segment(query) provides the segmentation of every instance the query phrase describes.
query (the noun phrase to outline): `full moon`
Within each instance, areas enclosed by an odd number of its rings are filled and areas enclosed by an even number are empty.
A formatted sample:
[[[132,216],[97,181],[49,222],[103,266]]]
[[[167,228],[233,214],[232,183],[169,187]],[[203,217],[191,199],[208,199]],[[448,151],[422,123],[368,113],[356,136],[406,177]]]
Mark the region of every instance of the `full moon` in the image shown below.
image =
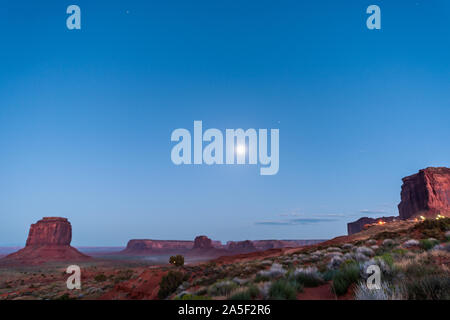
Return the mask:
[[[246,150],[245,145],[237,145],[236,148],[236,153],[240,155],[245,154]]]

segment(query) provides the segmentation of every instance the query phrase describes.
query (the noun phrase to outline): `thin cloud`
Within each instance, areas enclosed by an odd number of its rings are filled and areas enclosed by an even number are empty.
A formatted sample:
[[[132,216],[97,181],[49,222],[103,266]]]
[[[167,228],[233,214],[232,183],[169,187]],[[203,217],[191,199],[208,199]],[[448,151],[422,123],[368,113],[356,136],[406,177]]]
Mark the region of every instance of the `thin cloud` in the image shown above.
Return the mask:
[[[294,218],[296,219],[278,220],[274,220],[258,221],[254,223],[257,225],[266,225],[281,226],[285,226],[304,225],[313,224],[336,221],[338,219],[320,218]]]
[[[298,217],[303,215],[300,213],[283,213],[278,215],[281,217]]]
[[[374,210],[364,209],[359,211],[361,212],[359,213],[366,214],[392,214],[389,211],[385,210]]]

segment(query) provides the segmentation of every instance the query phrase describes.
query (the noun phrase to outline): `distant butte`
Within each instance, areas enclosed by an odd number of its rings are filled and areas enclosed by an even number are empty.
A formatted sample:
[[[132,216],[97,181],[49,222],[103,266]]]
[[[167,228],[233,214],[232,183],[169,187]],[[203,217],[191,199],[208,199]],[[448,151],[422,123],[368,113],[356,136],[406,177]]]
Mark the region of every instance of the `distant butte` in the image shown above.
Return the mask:
[[[90,257],[83,254],[71,246],[72,232],[72,228],[70,223],[66,218],[56,217],[45,217],[36,223],[31,225],[25,248],[24,248],[1,259],[2,262],[11,263],[29,264],[33,265],[47,262],[60,261],[78,261],[91,259]]]

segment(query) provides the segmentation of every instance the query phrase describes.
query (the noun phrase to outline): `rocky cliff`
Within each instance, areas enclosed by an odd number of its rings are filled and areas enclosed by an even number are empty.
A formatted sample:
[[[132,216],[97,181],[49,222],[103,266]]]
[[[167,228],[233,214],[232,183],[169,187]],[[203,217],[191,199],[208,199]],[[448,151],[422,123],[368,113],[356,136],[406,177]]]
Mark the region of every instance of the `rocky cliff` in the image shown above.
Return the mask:
[[[450,216],[450,168],[440,167],[430,167],[422,170],[415,174],[402,179],[403,183],[401,191],[401,201],[398,206],[399,212],[400,219],[408,219],[420,215],[428,217],[432,217],[438,214],[446,216]]]
[[[54,217],[45,217],[36,223],[31,225],[27,239],[26,246],[55,245],[70,245],[72,237],[72,228],[70,222],[66,218]]]
[[[90,257],[81,253],[76,249],[70,246],[72,235],[72,228],[70,223],[66,218],[54,217],[46,217],[36,223],[31,225],[25,248],[22,249],[5,257],[3,261],[15,263],[14,262],[25,264],[38,264],[53,261],[77,261],[90,259]]]

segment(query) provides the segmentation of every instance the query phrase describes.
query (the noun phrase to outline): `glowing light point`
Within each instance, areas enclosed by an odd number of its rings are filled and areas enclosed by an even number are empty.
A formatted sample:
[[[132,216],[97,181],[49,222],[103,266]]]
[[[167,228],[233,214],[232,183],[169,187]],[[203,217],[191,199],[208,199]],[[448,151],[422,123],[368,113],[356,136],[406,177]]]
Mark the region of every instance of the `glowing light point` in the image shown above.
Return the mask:
[[[236,153],[240,155],[242,155],[246,153],[246,150],[245,145],[237,145],[236,148]]]

